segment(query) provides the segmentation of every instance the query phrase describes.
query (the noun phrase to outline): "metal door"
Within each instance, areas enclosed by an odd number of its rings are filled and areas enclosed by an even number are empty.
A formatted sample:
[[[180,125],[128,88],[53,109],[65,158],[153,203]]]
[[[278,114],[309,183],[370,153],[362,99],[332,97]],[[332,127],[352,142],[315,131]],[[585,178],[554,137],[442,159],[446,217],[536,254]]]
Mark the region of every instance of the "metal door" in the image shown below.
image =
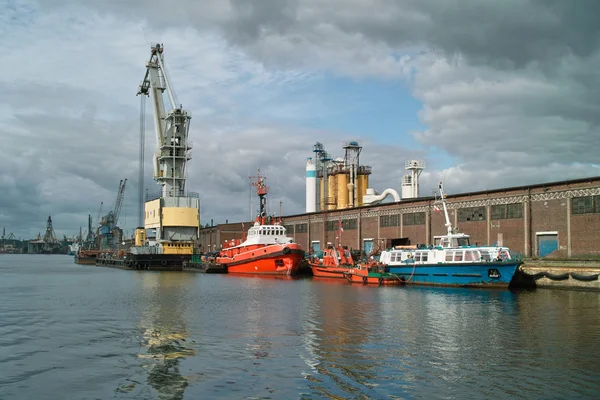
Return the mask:
[[[320,242],[318,241],[314,241],[310,244],[312,245],[312,249],[313,253],[316,253],[320,251]]]
[[[544,257],[548,255],[554,251],[558,249],[558,234],[543,234],[537,235],[538,253],[538,257]]]
[[[364,240],[363,243],[363,247],[364,251],[367,256],[370,255],[370,254],[373,249],[373,240],[371,239],[367,240]]]

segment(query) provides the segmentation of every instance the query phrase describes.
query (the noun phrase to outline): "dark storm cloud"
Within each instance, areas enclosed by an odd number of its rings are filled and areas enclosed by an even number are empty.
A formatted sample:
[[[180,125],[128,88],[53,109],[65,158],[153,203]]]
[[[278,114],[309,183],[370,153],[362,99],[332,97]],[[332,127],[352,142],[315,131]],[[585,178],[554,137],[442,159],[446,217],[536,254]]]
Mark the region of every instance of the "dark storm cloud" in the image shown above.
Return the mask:
[[[264,1],[182,0],[175,4],[158,0],[100,1],[51,0],[11,3],[0,1],[5,13],[0,16],[0,33],[7,37],[4,62],[0,67],[0,86],[9,96],[0,99],[0,168],[0,190],[9,194],[1,200],[0,217],[23,226],[43,225],[48,212],[86,222],[87,212],[96,213],[100,200],[112,204],[120,177],[137,176],[137,100],[132,95],[140,80],[150,41],[159,40],[168,45],[169,64],[180,100],[193,112],[191,139],[196,143],[189,173],[189,189],[202,193],[202,221],[248,219],[248,177],[259,167],[269,175],[272,211],[276,213],[282,200],[284,212],[301,212],[304,208],[304,162],[316,140],[326,143],[333,154],[342,155],[338,144],[349,136],[343,132],[316,132],[299,128],[317,114],[333,111],[319,99],[282,96],[277,88],[296,85],[323,71],[337,76],[382,79],[404,79],[423,107],[418,116],[426,129],[411,133],[425,149],[412,152],[397,146],[384,146],[367,137],[357,138],[365,146],[363,162],[373,164],[372,186],[379,191],[389,187],[399,190],[404,159],[425,158],[430,166],[422,175],[422,195],[442,177],[450,193],[597,175],[599,104],[600,64],[598,16],[600,1],[518,0],[492,1],[470,0],[329,0]],[[442,149],[458,165],[443,169],[428,150]],[[126,195],[128,216],[136,206],[137,189],[133,178]],[[147,177],[154,144],[151,121],[147,122]],[[159,188],[148,179],[150,191]],[[81,224],[71,222],[70,230]]]

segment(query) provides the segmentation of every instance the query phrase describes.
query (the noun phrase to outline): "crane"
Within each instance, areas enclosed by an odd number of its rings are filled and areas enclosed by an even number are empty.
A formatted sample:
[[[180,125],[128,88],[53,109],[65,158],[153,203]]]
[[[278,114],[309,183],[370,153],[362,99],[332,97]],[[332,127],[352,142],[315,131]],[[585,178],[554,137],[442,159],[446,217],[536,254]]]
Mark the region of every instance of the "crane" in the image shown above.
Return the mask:
[[[146,71],[137,95],[147,96],[151,94],[154,111],[154,123],[157,146],[153,159],[154,177],[158,184],[162,186],[162,197],[185,197],[186,172],[186,162],[191,159],[190,151],[192,142],[188,142],[189,126],[191,115],[189,111],[183,109],[178,102],[164,63],[163,44],[156,44],[151,47],[151,55],[146,67]],[[163,99],[163,94],[166,90],[171,108],[167,113]]]
[[[137,247],[151,247],[152,251],[167,258],[162,261],[167,262],[173,254],[187,258],[194,252],[194,241],[198,239],[200,223],[200,206],[199,193],[189,192],[186,187],[187,171],[186,166],[191,157],[192,142],[188,140],[191,115],[177,100],[170,77],[164,63],[164,46],[158,43],[151,46],[150,60],[146,63],[145,75],[138,89],[137,95],[141,96],[140,119],[140,148],[138,196],[139,206],[139,224],[136,230],[136,252],[143,255],[148,249],[137,249]],[[148,194],[142,204],[143,178],[143,164],[145,97],[151,97],[156,141],[156,149],[153,156],[153,178],[161,188],[160,194]]]
[[[100,250],[112,250],[116,249],[116,244],[114,240],[114,232],[117,227],[117,225],[124,195],[127,179],[125,179],[120,181],[116,199],[113,209],[108,212],[102,219],[100,222]]]

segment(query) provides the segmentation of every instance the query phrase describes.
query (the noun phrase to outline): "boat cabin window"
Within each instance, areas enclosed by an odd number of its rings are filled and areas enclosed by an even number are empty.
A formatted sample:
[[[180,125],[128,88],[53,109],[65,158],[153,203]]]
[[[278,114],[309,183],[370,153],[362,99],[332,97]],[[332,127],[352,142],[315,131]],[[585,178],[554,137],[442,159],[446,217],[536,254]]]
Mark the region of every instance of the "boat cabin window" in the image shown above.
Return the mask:
[[[447,238],[442,238],[440,242],[440,245],[443,247],[449,247],[449,239]]]
[[[466,238],[457,238],[457,244],[459,247],[466,246],[470,246],[470,242],[469,238],[465,237]]]
[[[390,263],[391,262],[396,262],[396,253],[391,253]]]
[[[487,251],[482,251],[480,252],[481,256],[481,259],[486,261],[490,261],[491,257],[490,258],[490,253]]]
[[[465,251],[464,257],[464,261],[477,261],[479,258],[477,253],[479,252],[475,251],[472,251],[468,250],[470,251]]]
[[[417,253],[419,252],[415,253],[414,257],[414,261],[416,262],[420,262],[421,260],[421,253]]]
[[[428,254],[429,253],[425,252],[421,254],[421,262],[427,262],[428,260]]]
[[[463,261],[463,252],[461,251],[456,251],[458,252],[454,252],[454,261]]]
[[[445,261],[448,262],[454,261],[453,260],[453,258],[454,252],[447,252],[445,257]]]

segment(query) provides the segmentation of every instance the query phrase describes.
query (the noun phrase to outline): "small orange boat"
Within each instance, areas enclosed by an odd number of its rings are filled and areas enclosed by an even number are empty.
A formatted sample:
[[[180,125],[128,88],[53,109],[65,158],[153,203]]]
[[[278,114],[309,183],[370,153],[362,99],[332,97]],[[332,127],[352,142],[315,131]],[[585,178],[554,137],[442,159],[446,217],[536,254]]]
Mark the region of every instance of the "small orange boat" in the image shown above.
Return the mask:
[[[303,248],[291,238],[286,236],[286,229],[281,225],[281,221],[275,221],[271,218],[266,216],[266,196],[268,189],[264,182],[265,178],[261,176],[259,169],[257,181],[252,184],[257,187],[257,193],[260,199],[260,212],[253,225],[248,231],[245,240],[231,240],[226,248],[221,251],[215,262],[226,267],[228,273],[235,274],[296,275],[306,254]]]
[[[349,270],[345,275],[349,282],[354,283],[381,285],[399,285],[404,284],[404,280],[400,277],[394,274],[383,272],[383,265],[373,264],[360,264]]]
[[[328,248],[324,250],[322,258],[313,257],[309,260],[309,264],[312,270],[314,276],[328,278],[346,278],[345,274],[355,267],[355,263],[349,250],[338,242],[338,246],[328,246]],[[341,234],[343,231],[341,220],[338,224],[338,240],[341,241]]]

